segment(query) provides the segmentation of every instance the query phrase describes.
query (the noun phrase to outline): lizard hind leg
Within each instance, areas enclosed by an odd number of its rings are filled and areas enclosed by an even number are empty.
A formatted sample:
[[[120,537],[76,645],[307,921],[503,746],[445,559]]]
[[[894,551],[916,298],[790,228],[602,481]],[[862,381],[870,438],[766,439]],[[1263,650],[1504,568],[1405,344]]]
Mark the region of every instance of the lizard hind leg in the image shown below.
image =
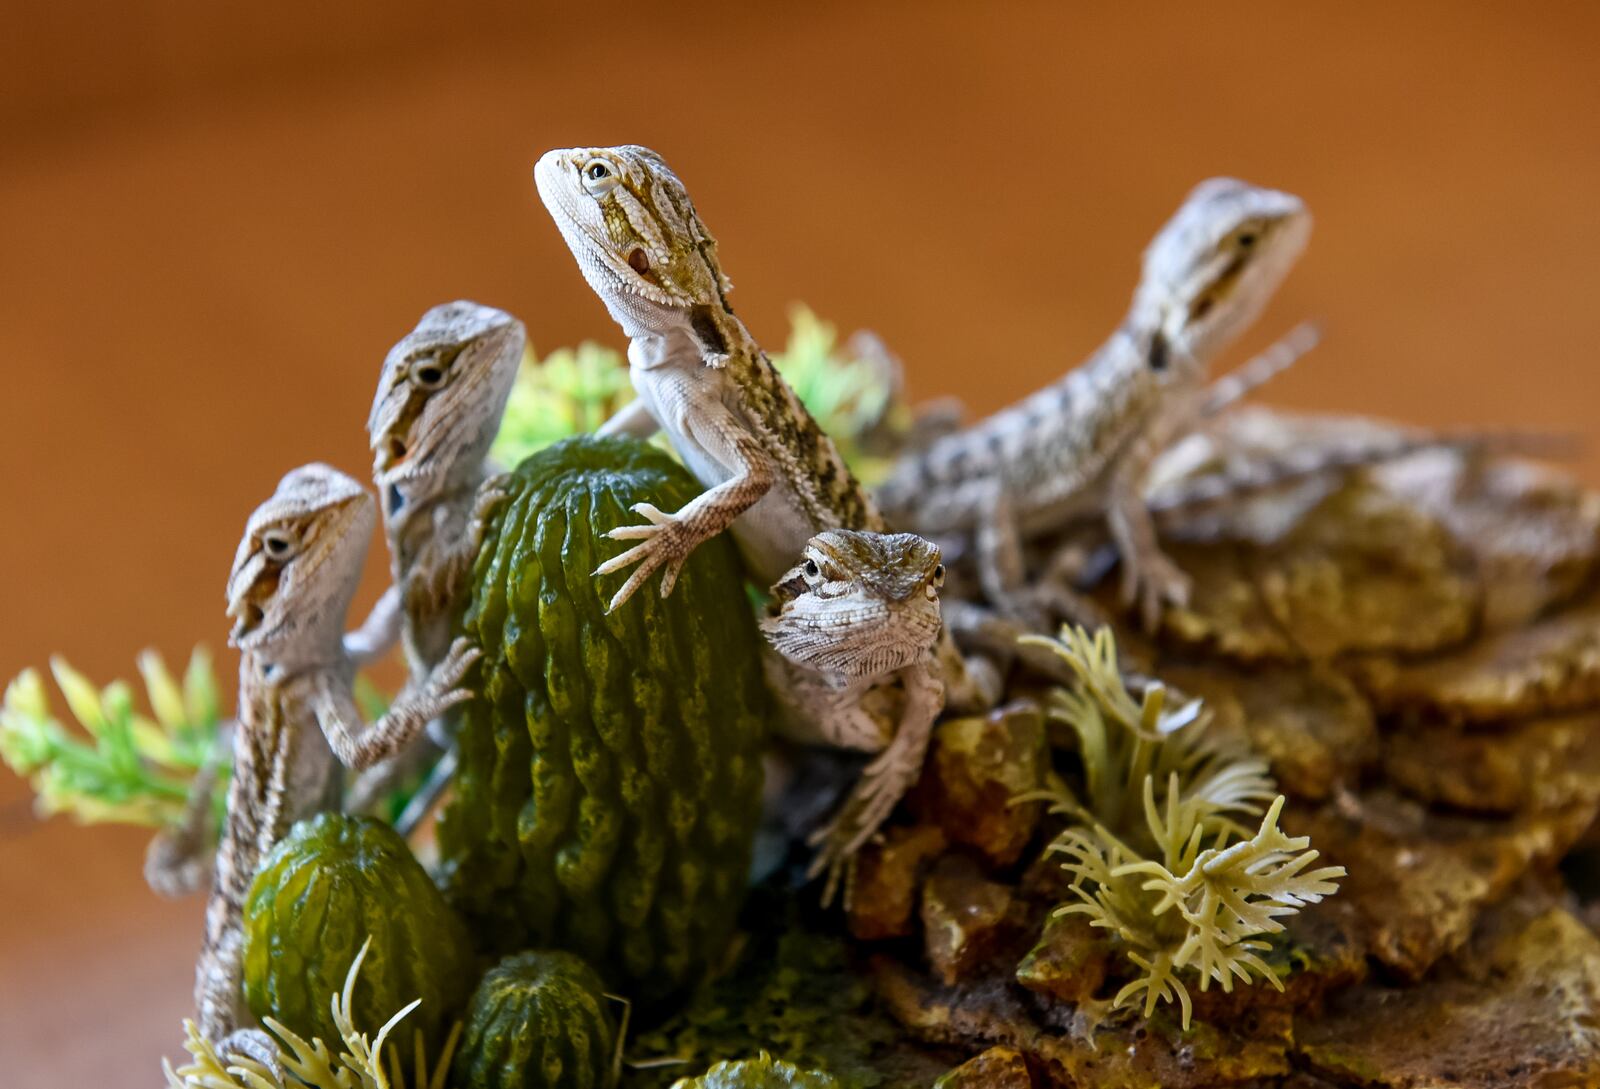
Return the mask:
[[[1160,548],[1152,518],[1141,495],[1131,489],[1118,489],[1108,508],[1108,523],[1119,552],[1122,570],[1121,591],[1124,604],[1136,607],[1142,624],[1147,631],[1153,631],[1158,627],[1163,609],[1168,604],[1183,606],[1188,603],[1191,580]]]

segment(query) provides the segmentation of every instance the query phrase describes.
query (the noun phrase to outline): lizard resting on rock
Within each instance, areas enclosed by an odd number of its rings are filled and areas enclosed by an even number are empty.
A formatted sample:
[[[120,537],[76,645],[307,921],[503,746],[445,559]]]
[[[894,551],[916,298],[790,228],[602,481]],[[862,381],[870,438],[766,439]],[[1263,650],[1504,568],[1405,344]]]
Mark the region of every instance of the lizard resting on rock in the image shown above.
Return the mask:
[[[227,583],[228,614],[234,621],[229,643],[241,651],[238,710],[226,822],[216,857],[202,948],[196,967],[195,1000],[201,1034],[224,1054],[241,1053],[275,1068],[277,1049],[260,1029],[240,1028],[248,1020],[241,993],[244,903],[260,860],[295,821],[339,805],[342,778],[339,765],[362,769],[398,750],[432,719],[472,694],[454,686],[479,652],[458,639],[426,682],[407,691],[378,722],[366,727],[350,691],[355,667],[342,648],[343,626],[376,518],[371,498],[354,479],[325,465],[313,464],[291,471],[249,519]]]
[[[938,592],[945,575],[937,546],[916,535],[831,530],[818,535],[805,545],[800,561],[772,587],[773,601],[761,626],[773,651],[764,658],[770,687],[782,706],[777,731],[793,741],[879,754],[862,773],[851,794],[832,819],[810,838],[820,848],[810,874],[828,873],[823,902],[830,901],[845,863],[877,830],[920,774],[932,726],[944,704],[943,681],[933,652],[942,628]],[[900,682],[898,692],[887,687],[885,677]]]
[[[344,637],[345,650],[359,666],[378,659],[400,641],[409,671],[408,686],[421,686],[450,648],[452,629],[481,540],[488,511],[502,495],[486,461],[513,385],[526,341],[523,325],[503,311],[464,300],[432,308],[386,356],[367,426],[391,562],[392,583],[359,630]],[[431,729],[411,748],[363,775],[354,786],[349,806],[359,812],[422,757],[448,745],[448,737]]]
[[[638,398],[604,425],[599,433],[645,436],[664,429],[687,467],[708,490],[680,510],[668,513],[644,502],[633,508],[648,524],[615,528],[611,538],[639,542],[598,567],[597,576],[633,568],[609,605],[618,608],[659,568],[662,594],[668,594],[685,558],[699,543],[729,529],[750,571],[764,585],[779,580],[814,535],[831,528],[886,533],[888,526],[843,459],[727,302],[731,284],[720,269],[714,240],[700,220],[681,182],[655,151],[632,145],[550,151],[538,161],[534,173],[540,195],[589,283],[630,340],[628,358]],[[948,635],[941,632],[937,652],[951,706],[976,709],[994,704],[1000,680],[984,662],[963,663]]]
[[[1145,251],[1143,276],[1121,327],[1087,362],[1053,385],[901,461],[877,498],[897,527],[933,536],[968,535],[975,539],[984,594],[1000,606],[1022,581],[1022,541],[1057,529],[1079,516],[1103,514],[1121,556],[1123,596],[1153,625],[1163,603],[1185,600],[1188,580],[1160,550],[1140,487],[1151,461],[1207,408],[1206,375],[1209,365],[1253,321],[1293,265],[1309,235],[1310,217],[1298,197],[1219,177],[1200,184]]]

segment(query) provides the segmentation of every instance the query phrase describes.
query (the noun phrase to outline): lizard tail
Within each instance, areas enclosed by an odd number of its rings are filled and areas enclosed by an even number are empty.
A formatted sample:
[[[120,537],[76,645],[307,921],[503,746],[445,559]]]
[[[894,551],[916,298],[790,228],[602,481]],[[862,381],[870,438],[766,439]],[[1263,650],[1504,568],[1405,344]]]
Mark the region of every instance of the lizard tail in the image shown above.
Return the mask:
[[[1170,519],[1193,514],[1217,504],[1234,501],[1297,483],[1318,476],[1375,466],[1427,451],[1455,451],[1472,457],[1519,456],[1551,460],[1573,457],[1582,447],[1581,440],[1572,435],[1488,429],[1456,432],[1397,430],[1388,434],[1369,435],[1280,451],[1164,485],[1146,499],[1149,509],[1158,518]]]

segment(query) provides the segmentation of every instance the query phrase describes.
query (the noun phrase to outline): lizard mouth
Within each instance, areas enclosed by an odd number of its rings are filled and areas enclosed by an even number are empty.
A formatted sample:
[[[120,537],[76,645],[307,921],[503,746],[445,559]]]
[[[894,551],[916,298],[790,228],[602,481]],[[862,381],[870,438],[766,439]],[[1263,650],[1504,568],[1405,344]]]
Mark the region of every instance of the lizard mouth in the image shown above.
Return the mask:
[[[242,607],[233,628],[230,633],[230,641],[237,645],[253,634],[257,632],[265,618],[264,610],[254,602],[246,602]]]

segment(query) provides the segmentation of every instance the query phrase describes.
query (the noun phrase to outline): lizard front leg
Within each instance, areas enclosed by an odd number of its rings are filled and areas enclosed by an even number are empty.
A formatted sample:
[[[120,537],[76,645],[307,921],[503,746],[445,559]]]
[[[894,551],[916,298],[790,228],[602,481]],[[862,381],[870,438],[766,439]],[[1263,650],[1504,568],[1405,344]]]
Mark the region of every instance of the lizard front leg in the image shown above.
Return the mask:
[[[453,706],[474,697],[472,691],[456,686],[471,664],[481,655],[481,650],[464,637],[455,640],[445,658],[431,671],[426,681],[415,690],[408,689],[375,724],[366,727],[346,680],[330,671],[318,676],[311,692],[311,707],[318,723],[339,761],[353,770],[362,770],[406,747],[429,722]]]
[[[856,852],[875,834],[920,775],[933,725],[945,704],[945,688],[938,665],[930,655],[898,672],[904,688],[904,709],[893,739],[863,771],[854,789],[834,818],[807,838],[809,843],[820,848],[810,867],[808,876],[827,875],[822,900],[830,902]]]
[[[212,879],[214,849],[211,840],[212,807],[223,745],[231,746],[232,723],[220,730],[215,749],[198,771],[191,783],[182,818],[177,826],[164,829],[153,836],[146,850],[144,876],[149,887],[160,896],[174,899],[199,891]]]
[[[658,567],[662,569],[661,596],[668,596],[689,553],[704,541],[721,533],[768,492],[776,479],[775,466],[761,443],[721,401],[709,398],[687,414],[685,431],[708,455],[733,472],[731,478],[706,491],[675,513],[665,513],[646,501],[631,507],[651,524],[614,527],[608,534],[611,539],[641,542],[596,567],[595,576],[606,575],[633,566],[633,571],[608,603],[608,612],[624,604]]]

